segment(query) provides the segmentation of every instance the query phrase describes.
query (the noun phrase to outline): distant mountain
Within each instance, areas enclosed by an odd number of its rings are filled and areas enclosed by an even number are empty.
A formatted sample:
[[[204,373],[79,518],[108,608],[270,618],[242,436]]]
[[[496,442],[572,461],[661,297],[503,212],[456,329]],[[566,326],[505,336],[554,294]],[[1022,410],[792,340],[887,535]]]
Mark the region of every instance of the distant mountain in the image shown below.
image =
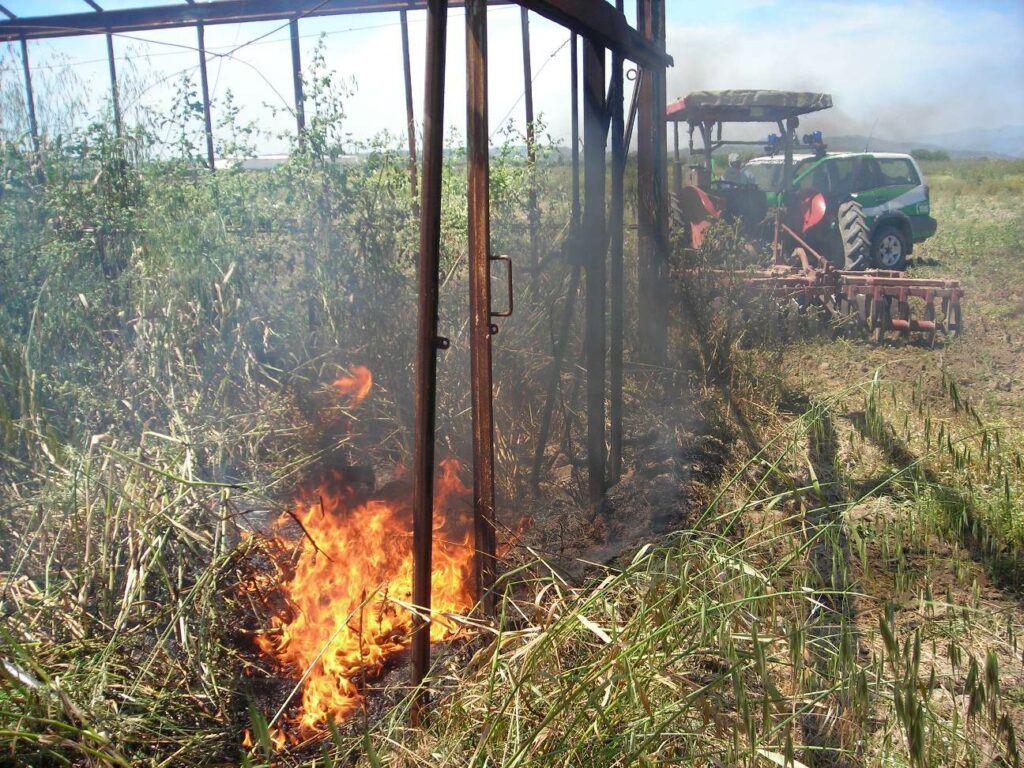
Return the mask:
[[[826,135],[825,139],[830,151],[862,151],[866,149],[874,151],[908,153],[915,149],[939,150],[944,151],[954,158],[975,158],[985,156],[996,158],[1003,157],[1010,157],[1010,153],[1004,153],[967,148],[958,148],[930,140],[918,139],[897,140],[874,136],[850,135],[832,136]]]
[[[908,152],[915,149],[944,150],[952,157],[968,158],[985,156],[995,158],[1024,158],[1024,126],[1005,126],[992,129],[973,129],[923,136],[918,138],[897,140],[878,137],[868,137],[857,135],[825,136],[830,149],[838,151],[862,151],[866,148],[877,151]]]
[[[963,151],[967,150],[992,156],[1024,157],[1024,126],[1014,125],[983,129],[971,129],[926,136],[923,140],[952,150]]]

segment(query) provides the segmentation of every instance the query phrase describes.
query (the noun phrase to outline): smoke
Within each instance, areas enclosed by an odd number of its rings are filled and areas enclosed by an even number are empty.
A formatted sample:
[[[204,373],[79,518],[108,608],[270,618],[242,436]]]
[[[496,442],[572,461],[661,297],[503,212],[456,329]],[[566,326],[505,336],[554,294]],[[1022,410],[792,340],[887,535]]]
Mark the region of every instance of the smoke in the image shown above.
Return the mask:
[[[873,135],[906,140],[953,130],[1024,122],[1024,55],[1020,53],[1024,30],[1021,11],[1001,13],[972,6],[959,9],[924,8],[919,4],[893,5],[821,5],[816,12],[778,12],[779,20],[766,24],[736,22],[713,25],[669,25],[666,45],[676,62],[668,74],[668,94],[670,101],[698,89],[753,88],[831,92],[836,108],[806,119],[804,126],[835,134]]]

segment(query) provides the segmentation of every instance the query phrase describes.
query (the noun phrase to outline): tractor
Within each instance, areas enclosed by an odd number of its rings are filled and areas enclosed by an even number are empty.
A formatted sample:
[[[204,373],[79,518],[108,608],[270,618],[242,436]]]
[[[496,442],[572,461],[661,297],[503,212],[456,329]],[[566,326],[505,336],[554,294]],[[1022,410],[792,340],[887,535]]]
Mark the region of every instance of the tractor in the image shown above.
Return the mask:
[[[756,253],[758,245],[771,252],[769,267],[741,274],[741,282],[749,291],[765,293],[782,302],[793,302],[802,310],[811,306],[843,322],[853,321],[879,341],[891,330],[906,338],[913,332],[923,333],[928,344],[934,343],[938,330],[948,337],[960,334],[962,288],[957,280],[908,278],[900,271],[871,269],[871,247],[866,219],[861,205],[849,195],[832,195],[826,180],[809,173],[797,186],[793,184],[795,148],[804,147],[820,158],[828,151],[820,131],[797,136],[801,116],[832,107],[830,94],[763,90],[697,91],[667,107],[666,117],[675,127],[672,219],[685,247],[699,249],[710,226],[717,220],[735,221]],[[715,179],[714,151],[733,145],[755,145],[770,155],[781,154],[783,161],[776,189],[761,189],[750,176],[734,173]],[[762,141],[723,139],[723,125],[735,123],[770,123],[775,130]],[[703,158],[684,172],[679,145],[680,125],[688,125],[691,157],[695,157],[694,136],[701,137]],[[912,305],[923,305],[923,318],[912,317]]]

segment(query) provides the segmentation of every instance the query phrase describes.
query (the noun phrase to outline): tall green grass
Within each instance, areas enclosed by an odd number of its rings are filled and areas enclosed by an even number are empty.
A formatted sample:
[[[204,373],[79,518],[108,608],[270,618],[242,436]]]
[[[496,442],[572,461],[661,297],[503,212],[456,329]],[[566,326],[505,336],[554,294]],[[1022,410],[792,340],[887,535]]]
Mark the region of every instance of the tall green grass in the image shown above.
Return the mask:
[[[118,140],[102,120],[30,154],[18,137],[3,143],[6,173],[0,207],[0,502],[0,762],[30,765],[348,764],[389,765],[932,765],[1018,763],[1014,717],[1000,680],[1016,653],[1017,618],[997,615],[981,600],[973,554],[1015,575],[1020,525],[1020,460],[1004,430],[975,423],[967,406],[941,423],[919,408],[923,432],[900,420],[880,382],[810,403],[801,417],[778,419],[769,353],[755,348],[745,373],[733,344],[676,350],[680,359],[704,358],[699,376],[684,368],[638,373],[630,397],[638,431],[652,423],[671,430],[701,409],[708,424],[726,424],[746,410],[771,413],[770,429],[746,428],[765,445],[743,456],[704,513],[677,532],[573,583],[536,551],[519,550],[504,578],[500,622],[477,627],[476,640],[439,654],[432,678],[433,701],[422,730],[408,728],[409,700],[381,715],[328,729],[317,742],[272,755],[259,685],[269,674],[249,643],[264,608],[238,588],[259,564],[260,548],[241,531],[284,504],[308,467],[327,461],[389,465],[407,455],[416,230],[400,141],[384,136],[366,146],[363,163],[344,166],[344,84],[327,77],[307,91],[320,119],[282,167],[257,174],[235,167],[211,175],[200,165],[187,98],[161,146],[145,129]],[[544,231],[554,265],[522,291],[515,319],[502,325],[496,356],[502,503],[520,506],[551,341],[550,310],[565,300],[565,170],[553,161],[540,172]],[[465,170],[456,149],[445,170],[443,325],[455,343],[441,374],[440,443],[446,451],[467,454],[468,384],[465,372]],[[527,253],[523,189],[529,176],[509,134],[493,164],[495,252]],[[373,368],[378,393],[357,416],[326,399],[322,384],[355,362]],[[889,456],[870,486],[853,477],[842,446],[868,446]],[[560,407],[561,449],[572,454],[580,431],[571,384]],[[846,438],[841,400],[862,397],[864,418]],[[894,505],[900,514],[863,516],[877,504]],[[943,558],[956,569],[953,583],[938,578]],[[242,145],[247,128],[236,125],[223,131]],[[257,737],[252,751],[240,747],[246,727]]]

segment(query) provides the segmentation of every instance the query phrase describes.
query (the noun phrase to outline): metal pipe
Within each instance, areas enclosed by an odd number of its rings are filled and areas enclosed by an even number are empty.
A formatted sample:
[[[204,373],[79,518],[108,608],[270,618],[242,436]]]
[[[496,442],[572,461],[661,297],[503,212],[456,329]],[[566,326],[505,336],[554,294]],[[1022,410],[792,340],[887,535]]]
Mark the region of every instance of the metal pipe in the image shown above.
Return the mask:
[[[578,41],[576,33],[572,33],[570,39],[570,105],[571,123],[570,132],[571,154],[571,176],[572,190],[570,220],[569,260],[574,266],[562,318],[554,341],[553,358],[546,387],[546,397],[531,472],[531,484],[536,492],[543,461],[543,453],[547,445],[566,345],[580,279],[580,249],[578,241],[580,218],[579,153],[579,134]]]
[[[304,95],[301,68],[301,57],[298,18],[293,17],[289,21],[294,97],[297,131],[300,136],[304,133],[306,124],[304,106]]]
[[[591,513],[596,515],[602,511],[606,487],[605,464],[606,255],[605,250],[605,195],[606,173],[605,160],[606,148],[605,49],[588,40],[584,44],[583,57],[585,202],[583,224],[589,258],[586,265],[585,339],[587,378],[587,440],[588,500]]]
[[[122,138],[122,117],[120,107],[117,80],[117,75],[112,35],[107,33],[106,38],[109,74],[111,89],[112,105],[115,133],[118,138]]]
[[[205,42],[205,26],[201,23],[196,26],[199,58],[200,62],[200,73],[205,135],[208,165],[211,171],[215,170],[214,143],[213,139],[211,111]]]
[[[677,197],[681,195],[683,184],[682,161],[680,147],[680,140],[679,123],[674,121],[673,126],[674,160],[673,158],[673,189]]]
[[[665,72],[663,67],[655,66],[645,71],[639,93],[638,118],[638,264],[640,355],[648,363],[663,364],[667,354],[667,296],[664,277],[667,268],[668,224],[667,188],[666,184],[667,142],[665,111]],[[638,29],[649,42],[664,44],[665,34],[665,9],[663,0],[637,0]]]
[[[447,0],[428,0],[423,127],[423,170],[421,188],[420,245],[418,264],[418,305],[415,380],[415,417],[413,451],[413,603],[428,612],[431,604],[431,555],[433,515],[433,481],[435,426],[437,349],[447,347],[447,341],[438,337],[438,307],[444,114],[444,83],[446,52]],[[429,622],[414,616],[411,650],[413,663],[413,686],[419,686],[426,677],[430,658],[430,639]],[[413,709],[413,721],[418,722],[423,699],[422,691]]]
[[[491,322],[489,196],[489,140],[487,84],[487,0],[466,0],[467,152],[468,179],[467,188],[470,309],[470,342],[474,499],[475,556],[477,593],[484,615],[492,616],[494,612],[494,587],[496,559],[495,530],[492,365],[492,337],[497,329]]]
[[[406,108],[409,161],[409,176],[411,196],[414,202],[414,210],[418,215],[418,207],[415,202],[417,195],[417,165],[416,130],[411,73],[409,36],[407,11],[403,9],[400,13],[400,20],[402,43]]]
[[[580,221],[579,132],[579,109],[578,105],[579,95],[578,70],[578,36],[574,31],[571,35],[571,50],[570,89],[572,94],[571,101],[571,166],[572,170],[571,225],[571,234],[574,239],[574,247],[576,247],[575,238],[577,234]]]
[[[29,59],[27,41],[23,38],[20,42],[21,46],[22,64],[25,85],[27,112],[28,112],[29,124],[34,153],[38,155],[40,149],[39,138],[39,133]]]
[[[654,84],[652,74],[649,70],[643,70],[638,86],[637,101],[637,204],[638,292],[638,357],[645,362],[654,362],[655,332],[653,325],[656,320],[654,312],[655,293],[654,260],[654,247],[653,128],[652,110]],[[637,0],[637,28],[646,39],[652,38],[651,15],[652,0]]]
[[[667,101],[667,79],[665,65],[654,64],[654,101],[652,106],[654,153],[653,183],[654,199],[654,274],[655,320],[653,325],[655,332],[655,362],[662,365],[667,362],[669,313],[668,308],[668,254],[669,246],[668,213],[668,163],[666,107]],[[652,23],[654,44],[664,49],[666,38],[666,17],[665,0],[653,0],[652,7],[653,14]]]
[[[612,59],[610,111],[611,115],[612,169],[609,221],[610,279],[611,292],[610,297],[609,422],[610,436],[609,479],[612,484],[618,482],[622,473],[623,407],[624,270],[623,265],[624,239],[624,176],[626,159],[624,101],[624,60],[620,53],[613,53]],[[623,0],[616,0],[617,11],[623,11]]]
[[[539,217],[536,183],[536,147],[532,68],[531,59],[529,23],[529,11],[524,7],[521,11],[521,22],[524,78],[524,93],[528,174],[527,209],[529,228],[530,266],[535,272],[539,264],[539,245],[538,241]]]
[[[783,176],[782,190],[784,198],[789,192],[792,181],[793,147],[792,136],[788,120],[785,125],[781,119],[777,123],[782,135],[784,153]]]

